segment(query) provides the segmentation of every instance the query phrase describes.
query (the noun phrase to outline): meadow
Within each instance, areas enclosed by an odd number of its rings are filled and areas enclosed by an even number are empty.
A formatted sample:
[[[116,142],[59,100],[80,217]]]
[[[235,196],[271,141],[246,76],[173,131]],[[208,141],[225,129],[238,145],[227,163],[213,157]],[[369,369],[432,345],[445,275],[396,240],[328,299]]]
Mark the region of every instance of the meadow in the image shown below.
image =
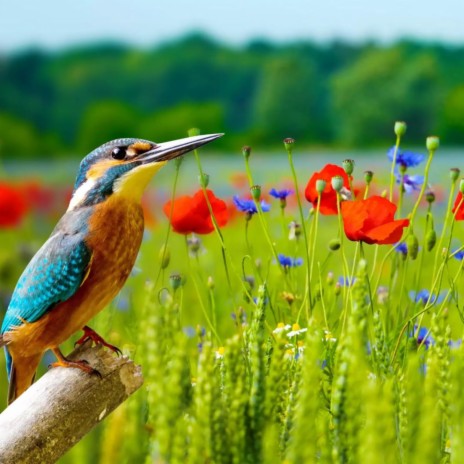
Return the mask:
[[[464,461],[464,400],[460,391],[464,380],[463,307],[458,289],[463,285],[464,188],[459,169],[457,151],[444,156],[437,137],[429,137],[421,149],[408,150],[406,126],[396,122],[390,146],[353,160],[351,154],[333,153],[309,157],[298,151],[298,143],[286,138],[280,155],[256,155],[246,147],[233,156],[209,158],[199,153],[187,154],[183,162],[174,162],[158,175],[144,201],[147,227],[141,251],[131,277],[117,299],[91,323],[91,327],[142,365],[146,384],[59,462],[65,463],[310,463],[459,463]],[[49,183],[23,183],[20,165],[5,165],[12,181],[0,182],[23,196],[0,224],[3,245],[0,254],[1,299],[4,306],[25,263],[46,238],[69,198],[73,166],[67,167],[67,174],[53,177],[53,166],[46,167]],[[6,397],[6,375],[0,377],[0,396]],[[54,358],[45,356],[41,373]],[[65,353],[72,349],[74,338],[64,348]]]

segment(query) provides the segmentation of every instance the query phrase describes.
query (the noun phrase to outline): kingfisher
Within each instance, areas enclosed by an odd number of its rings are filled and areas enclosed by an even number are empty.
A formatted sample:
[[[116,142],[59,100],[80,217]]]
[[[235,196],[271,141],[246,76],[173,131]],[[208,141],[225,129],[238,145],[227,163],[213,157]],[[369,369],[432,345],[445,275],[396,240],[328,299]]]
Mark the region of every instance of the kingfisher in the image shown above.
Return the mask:
[[[15,400],[33,383],[38,365],[45,351],[51,350],[57,359],[53,367],[76,367],[89,374],[99,374],[84,360],[71,361],[64,356],[58,346],[79,330],[85,331],[78,343],[89,340],[115,351],[120,351],[108,343],[86,324],[117,295],[131,272],[142,241],[144,222],[141,200],[144,190],[155,173],[169,161],[216,139],[224,134],[211,134],[191,137],[158,144],[148,140],[124,138],[108,142],[88,154],[80,164],[69,206],[48,239],[30,261],[17,283],[3,321],[0,334],[0,347],[4,345],[9,383],[8,404]]]

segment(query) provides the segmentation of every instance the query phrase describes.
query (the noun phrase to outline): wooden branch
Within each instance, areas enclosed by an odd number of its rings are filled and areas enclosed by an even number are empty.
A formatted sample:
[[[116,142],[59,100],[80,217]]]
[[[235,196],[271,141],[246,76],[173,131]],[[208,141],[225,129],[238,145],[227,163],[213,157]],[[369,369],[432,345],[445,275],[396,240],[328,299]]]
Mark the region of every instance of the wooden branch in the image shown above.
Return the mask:
[[[102,374],[102,378],[87,374],[75,368],[53,368],[44,375],[0,415],[0,462],[20,464],[25,463],[54,463],[96,425],[140,387],[143,382],[141,368],[126,357],[119,357],[100,346],[91,348],[89,344],[84,344],[70,354],[69,359],[84,359]]]

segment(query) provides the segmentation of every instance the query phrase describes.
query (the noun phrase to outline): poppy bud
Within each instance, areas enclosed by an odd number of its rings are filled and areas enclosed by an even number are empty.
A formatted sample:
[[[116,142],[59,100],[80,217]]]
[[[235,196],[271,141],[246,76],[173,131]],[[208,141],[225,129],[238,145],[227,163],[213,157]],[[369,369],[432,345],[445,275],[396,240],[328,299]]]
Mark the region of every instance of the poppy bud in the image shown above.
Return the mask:
[[[181,274],[171,274],[169,278],[169,283],[172,289],[175,291],[182,285],[182,277],[179,275]]]
[[[317,179],[315,185],[317,193],[322,194],[326,186],[326,181],[323,179]]]
[[[350,175],[353,173],[355,161],[351,159],[345,159],[342,163],[343,169],[345,170],[346,174]]]
[[[460,192],[464,194],[464,179],[461,179],[460,184]]]
[[[426,146],[429,151],[434,151],[438,149],[439,145],[440,142],[438,137],[434,136],[428,136],[426,140]]]
[[[248,159],[251,153],[251,147],[247,146],[243,146],[242,149],[242,155],[243,155],[245,159]]]
[[[333,239],[329,241],[329,248],[331,251],[335,251],[339,249],[341,245],[339,239]]]
[[[334,276],[333,272],[328,272],[326,280],[327,285],[332,286],[334,282]]]
[[[159,255],[159,259],[161,262],[161,269],[164,269],[168,267],[170,260],[170,252],[168,247],[163,245],[160,250]]]
[[[403,136],[406,133],[407,125],[405,122],[401,121],[397,121],[396,123],[395,121],[394,129],[395,135],[397,135],[399,137]]]
[[[343,187],[343,177],[339,176],[334,176],[336,177],[332,177],[331,182],[332,187],[336,192],[340,192]]]
[[[207,280],[207,285],[208,289],[213,290],[215,288],[215,284],[212,276],[209,276]]]
[[[295,142],[295,139],[291,138],[285,138],[283,142],[286,150],[291,153],[293,146]]]
[[[250,188],[250,190],[251,194],[254,200],[259,201],[261,196],[261,186],[257,185],[255,185]]]
[[[209,175],[205,173],[201,173],[198,177],[199,182],[201,187],[203,188],[207,188],[209,184],[209,179],[210,179]]]
[[[373,178],[373,172],[369,170],[368,170],[364,172],[364,177],[366,184],[370,184]]]
[[[436,243],[437,236],[435,231],[434,229],[430,229],[427,233],[425,239],[426,249],[427,251],[431,251],[434,247]]]
[[[429,190],[425,192],[425,196],[426,200],[429,204],[433,203],[435,200],[435,193],[431,190]]]
[[[450,178],[452,182],[455,182],[459,177],[460,173],[460,169],[455,167],[450,169]]]
[[[411,232],[407,239],[407,242],[408,254],[411,259],[414,260],[417,258],[419,247],[419,245],[417,237],[412,233]]]
[[[335,296],[339,296],[341,292],[341,285],[337,282],[335,285],[334,290],[334,294]]]
[[[197,136],[200,135],[200,129],[198,128],[192,128],[188,130],[188,133],[189,137]]]

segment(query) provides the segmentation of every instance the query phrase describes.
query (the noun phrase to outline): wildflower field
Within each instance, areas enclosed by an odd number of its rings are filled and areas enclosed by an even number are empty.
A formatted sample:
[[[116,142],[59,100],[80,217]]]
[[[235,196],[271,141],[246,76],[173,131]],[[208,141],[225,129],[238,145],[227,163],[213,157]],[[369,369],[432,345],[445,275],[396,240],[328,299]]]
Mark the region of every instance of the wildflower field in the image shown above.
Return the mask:
[[[448,180],[440,186],[429,182],[440,154],[438,137],[428,137],[421,152],[407,151],[406,123],[397,122],[394,127],[395,145],[387,151],[381,172],[359,171],[351,158],[338,164],[322,164],[312,173],[295,169],[294,160],[300,155],[294,139],[285,139],[281,154],[289,160],[281,181],[269,188],[249,146],[242,149],[243,167],[233,180],[237,195],[224,197],[201,154],[194,152],[196,170],[184,171],[182,160],[176,161],[168,197],[161,204],[146,197],[145,207],[148,227],[136,267],[121,294],[90,326],[142,365],[145,386],[113,413],[59,462],[66,463],[374,463],[464,463],[464,349],[462,345],[464,310],[458,289],[463,286],[464,244],[464,186],[458,167],[450,166]],[[4,246],[0,255],[1,298],[5,303],[26,261],[51,230],[54,215],[49,213],[51,203],[66,200],[69,192],[61,189],[58,198],[44,188],[21,187],[0,182],[0,225]],[[199,186],[187,195],[178,193],[183,184]],[[6,374],[0,379],[1,396],[6,396]],[[51,360],[46,358],[41,368],[43,373]],[[71,351],[74,340],[70,340],[64,351]]]

